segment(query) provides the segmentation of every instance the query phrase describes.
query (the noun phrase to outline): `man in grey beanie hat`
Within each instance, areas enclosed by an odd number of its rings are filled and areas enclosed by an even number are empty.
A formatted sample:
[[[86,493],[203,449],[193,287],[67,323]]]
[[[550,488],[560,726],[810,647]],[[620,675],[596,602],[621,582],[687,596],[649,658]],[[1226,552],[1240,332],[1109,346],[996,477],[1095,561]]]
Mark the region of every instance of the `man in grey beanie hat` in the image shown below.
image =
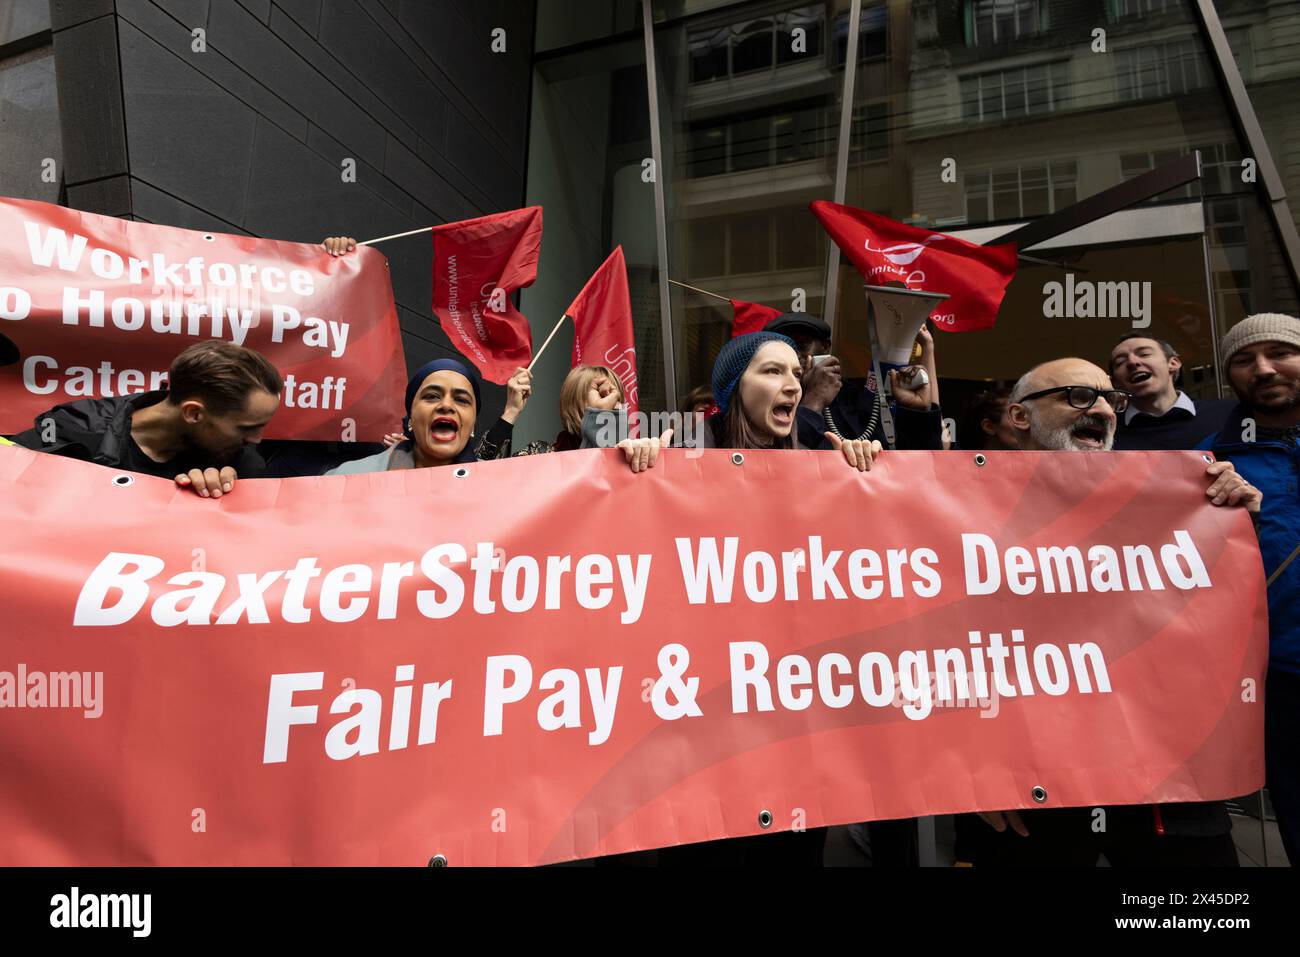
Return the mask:
[[[1221,430],[1200,445],[1222,459],[1231,459],[1242,476],[1263,493],[1260,521],[1260,549],[1268,584],[1270,655],[1265,696],[1266,777],[1286,853],[1292,865],[1300,865],[1300,560],[1300,493],[1297,489],[1300,459],[1300,318],[1267,312],[1248,317],[1229,330],[1222,340],[1225,372],[1240,402]]]

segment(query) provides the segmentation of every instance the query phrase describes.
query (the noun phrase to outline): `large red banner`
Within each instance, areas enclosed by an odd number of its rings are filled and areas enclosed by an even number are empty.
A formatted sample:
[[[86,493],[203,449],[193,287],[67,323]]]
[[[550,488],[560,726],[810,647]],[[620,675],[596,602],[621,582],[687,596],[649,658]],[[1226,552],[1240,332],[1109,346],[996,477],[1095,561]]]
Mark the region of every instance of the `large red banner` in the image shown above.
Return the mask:
[[[222,338],[264,353],[286,379],[279,410],[265,432],[267,437],[327,441],[376,441],[402,421],[405,367],[387,262],[379,252],[364,247],[351,256],[332,258],[319,246],[189,230],[116,219],[34,201],[0,198],[0,337],[10,340],[9,363],[0,366],[0,434],[30,429],[37,415],[64,402],[160,389],[174,356],[197,341]]]
[[[1192,453],[986,453],[885,453],[865,476],[828,453],[667,450],[651,472],[633,475],[615,451],[594,450],[383,474],[244,482],[220,501],[203,500],[147,476],[122,485],[111,469],[0,447],[0,603],[7,622],[0,645],[0,864],[413,864],[533,864],[740,835],[792,828],[979,809],[1179,801],[1237,796],[1260,787],[1267,629],[1261,561],[1246,513],[1206,503],[1203,456]]]

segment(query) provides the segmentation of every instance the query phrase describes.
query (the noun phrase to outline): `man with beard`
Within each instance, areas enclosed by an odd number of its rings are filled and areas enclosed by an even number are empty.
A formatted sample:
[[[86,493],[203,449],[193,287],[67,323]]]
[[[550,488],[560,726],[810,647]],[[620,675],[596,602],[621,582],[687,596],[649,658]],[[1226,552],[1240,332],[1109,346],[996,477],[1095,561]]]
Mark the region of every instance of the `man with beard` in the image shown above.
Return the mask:
[[[1183,360],[1169,342],[1140,333],[1131,333],[1121,338],[1112,350],[1109,360],[1110,374],[1116,386],[1132,394],[1129,406],[1119,418],[1114,445],[1116,450],[1189,450],[1222,427],[1235,404],[1229,399],[1194,400],[1178,388]]]
[[[1209,815],[1204,805],[1106,807],[1104,830],[1094,832],[1094,808],[1075,808],[983,812],[979,815],[994,830],[973,843],[975,866],[1094,866],[1102,853],[1113,867],[1237,866],[1237,856],[1226,811],[1219,802],[1211,802]],[[1023,376],[1013,389],[1007,415],[1022,450],[1107,452],[1113,449],[1117,417],[1127,409],[1131,394],[1113,387],[1105,371],[1081,358],[1065,358],[1040,365]],[[1239,475],[1230,461],[1217,461],[1205,470],[1211,482],[1206,494],[1214,505],[1239,506],[1258,514],[1262,494]],[[1173,827],[1166,827],[1165,816],[1173,818]]]
[[[1240,402],[1221,430],[1200,445],[1220,456],[1231,456],[1243,475],[1265,493],[1260,525],[1260,545],[1268,586],[1270,654],[1265,695],[1266,780],[1286,853],[1292,865],[1300,865],[1300,561],[1294,561],[1300,548],[1300,495],[1297,491],[1300,457],[1300,319],[1280,314],[1258,314],[1246,318],[1224,335],[1221,352],[1229,381]]]
[[[232,490],[237,478],[259,477],[266,466],[254,447],[277,409],[283,381],[275,368],[262,354],[229,342],[212,340],[193,344],[178,355],[170,367],[167,389],[98,399],[85,399],[59,405],[37,416],[33,428],[14,437],[15,443],[30,449],[81,459],[110,467],[168,478],[204,497],[218,498]]]

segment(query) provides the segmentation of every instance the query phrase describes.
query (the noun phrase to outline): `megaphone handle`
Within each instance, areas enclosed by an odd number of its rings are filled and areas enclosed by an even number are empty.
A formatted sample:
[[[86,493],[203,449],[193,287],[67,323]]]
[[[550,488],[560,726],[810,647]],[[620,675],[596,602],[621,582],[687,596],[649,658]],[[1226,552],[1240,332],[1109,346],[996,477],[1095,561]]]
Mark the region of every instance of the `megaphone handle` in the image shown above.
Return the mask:
[[[887,448],[895,448],[895,433],[893,416],[889,406],[890,390],[888,380],[884,377],[880,362],[880,349],[875,320],[875,308],[868,296],[868,320],[867,325],[872,358],[872,365],[877,385],[877,400],[880,413],[881,425]]]

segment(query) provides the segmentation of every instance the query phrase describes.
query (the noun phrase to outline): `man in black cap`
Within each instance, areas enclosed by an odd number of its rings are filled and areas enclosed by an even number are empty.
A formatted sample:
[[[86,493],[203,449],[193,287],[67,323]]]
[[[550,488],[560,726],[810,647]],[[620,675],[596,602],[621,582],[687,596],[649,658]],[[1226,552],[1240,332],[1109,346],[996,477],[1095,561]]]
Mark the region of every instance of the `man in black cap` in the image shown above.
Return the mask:
[[[820,449],[831,448],[825,433],[829,431],[845,439],[874,439],[885,442],[877,404],[877,394],[867,379],[843,380],[840,360],[830,353],[831,329],[821,318],[802,313],[788,313],[771,320],[763,330],[780,333],[794,340],[801,360],[803,395],[797,416],[799,442],[806,447]],[[893,414],[896,428],[895,445],[898,449],[942,450],[942,416],[938,405],[932,402],[935,387],[926,376],[918,376],[905,386],[898,371],[890,371],[890,385],[897,407]]]

